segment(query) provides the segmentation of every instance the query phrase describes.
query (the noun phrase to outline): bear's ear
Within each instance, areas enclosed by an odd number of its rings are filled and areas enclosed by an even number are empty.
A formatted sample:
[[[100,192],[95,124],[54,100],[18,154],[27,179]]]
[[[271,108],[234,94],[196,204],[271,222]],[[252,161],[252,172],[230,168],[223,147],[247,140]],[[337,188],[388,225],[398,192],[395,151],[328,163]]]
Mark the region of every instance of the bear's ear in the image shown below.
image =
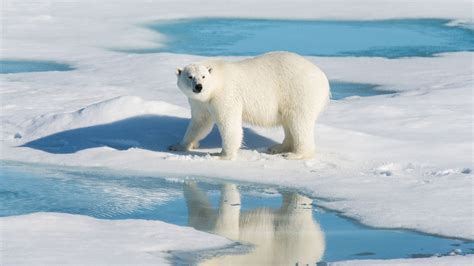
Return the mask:
[[[181,68],[177,68],[176,71],[176,75],[178,76],[182,73],[182,69]]]
[[[212,73],[212,69],[213,71],[212,67],[207,67],[209,73]]]

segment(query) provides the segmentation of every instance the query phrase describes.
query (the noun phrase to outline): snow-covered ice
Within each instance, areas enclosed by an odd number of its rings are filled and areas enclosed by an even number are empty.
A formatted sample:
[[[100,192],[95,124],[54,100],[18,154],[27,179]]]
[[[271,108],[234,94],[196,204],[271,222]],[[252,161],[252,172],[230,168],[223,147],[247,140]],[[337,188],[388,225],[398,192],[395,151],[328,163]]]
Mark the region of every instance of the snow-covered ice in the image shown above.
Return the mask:
[[[171,264],[171,256],[170,252],[175,250],[186,251],[220,247],[231,244],[229,240],[222,237],[201,232],[188,227],[177,226],[157,221],[135,220],[101,220],[86,216],[55,213],[40,213],[34,214],[6,217],[0,219],[2,242],[1,249],[0,264],[5,265],[160,265]]]
[[[201,59],[197,56],[172,54],[126,54],[109,49],[147,48],[159,46],[166,37],[141,27],[143,23],[161,19],[210,16],[335,19],[424,18],[445,18],[453,20],[452,25],[466,25],[472,27],[472,2],[463,0],[431,2],[427,1],[351,1],[351,5],[343,1],[279,1],[274,3],[247,1],[206,1],[199,4],[191,4],[180,1],[57,1],[41,0],[33,3],[8,0],[2,2],[2,58],[46,60],[70,64],[75,70],[60,72],[25,73],[0,75],[1,89],[1,159],[81,166],[101,166],[119,169],[156,172],[165,177],[200,176],[275,184],[299,188],[315,196],[331,199],[322,204],[369,225],[391,228],[406,228],[445,236],[474,239],[473,208],[473,53],[469,52],[445,53],[434,57],[389,59],[380,58],[316,57],[308,58],[320,66],[332,80],[376,84],[399,93],[369,97],[357,97],[332,102],[318,122],[316,137],[318,152],[315,159],[306,162],[292,161],[261,153],[264,147],[282,140],[283,134],[279,129],[246,129],[246,147],[238,160],[230,162],[217,160],[205,154],[217,151],[220,144],[217,132],[212,133],[203,149],[193,153],[169,153],[165,148],[178,140],[184,132],[189,114],[186,98],[176,89],[174,72],[176,67]],[[84,142],[78,144],[79,136],[85,136]],[[170,226],[170,231],[183,229]],[[137,125],[140,131],[133,131]]]

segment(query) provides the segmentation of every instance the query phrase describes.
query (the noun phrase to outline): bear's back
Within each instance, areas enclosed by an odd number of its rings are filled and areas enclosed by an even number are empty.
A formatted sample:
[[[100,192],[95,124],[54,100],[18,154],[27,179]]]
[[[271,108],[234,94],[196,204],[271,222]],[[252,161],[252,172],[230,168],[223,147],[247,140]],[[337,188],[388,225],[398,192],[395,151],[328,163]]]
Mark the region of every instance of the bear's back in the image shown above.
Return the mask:
[[[281,124],[286,118],[281,116],[289,115],[287,110],[294,110],[303,109],[305,113],[311,113],[318,114],[321,107],[325,105],[329,96],[329,84],[325,75],[316,65],[299,55],[288,52],[270,52],[263,55],[233,63],[235,71],[239,75],[234,79],[240,81],[238,90],[242,97],[243,105],[244,120],[252,124],[264,126],[273,126]]]

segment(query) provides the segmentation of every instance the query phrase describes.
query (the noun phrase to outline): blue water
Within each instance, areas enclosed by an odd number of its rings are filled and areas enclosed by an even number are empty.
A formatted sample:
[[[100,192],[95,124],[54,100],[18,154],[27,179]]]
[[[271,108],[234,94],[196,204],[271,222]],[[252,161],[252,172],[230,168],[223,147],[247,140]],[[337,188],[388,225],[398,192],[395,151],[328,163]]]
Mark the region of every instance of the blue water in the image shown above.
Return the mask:
[[[0,74],[18,73],[29,72],[35,72],[58,71],[63,71],[74,70],[70,65],[49,61],[38,61],[16,60],[0,60]]]
[[[255,55],[270,51],[278,50],[291,51],[304,55],[317,56],[362,56],[394,58],[416,56],[431,56],[440,52],[474,51],[474,33],[471,29],[447,26],[448,20],[436,19],[411,19],[389,20],[359,21],[341,21],[281,20],[218,18],[205,18],[201,19],[190,19],[162,21],[147,26],[151,29],[157,31],[168,37],[165,47],[154,49],[146,49],[134,50],[130,52],[143,53],[166,52],[185,54],[193,54],[206,56]]]
[[[358,83],[342,82],[330,81],[331,95],[331,99],[335,100],[339,100],[354,96],[363,97],[374,96],[379,95],[392,94],[396,91],[381,90],[375,85],[370,84]]]
[[[183,192],[184,184],[182,179],[165,179],[154,176],[145,176],[107,171],[99,169],[79,168],[67,168],[31,165],[9,162],[0,162],[0,217],[38,212],[59,212],[86,215],[103,219],[142,219],[159,220],[178,225],[188,225],[188,205]],[[316,200],[313,204],[313,222],[321,227],[325,239],[326,249],[323,261],[333,261],[351,259],[380,259],[405,258],[438,255],[445,255],[455,249],[460,249],[463,254],[473,253],[474,242],[433,236],[405,230],[396,230],[378,229],[365,226],[330,211],[319,208]],[[246,184],[238,184],[241,197],[241,212],[263,208],[278,209],[282,204],[282,193],[289,193],[286,189]],[[197,180],[197,187],[208,199],[213,208],[218,208],[221,184],[215,181]]]

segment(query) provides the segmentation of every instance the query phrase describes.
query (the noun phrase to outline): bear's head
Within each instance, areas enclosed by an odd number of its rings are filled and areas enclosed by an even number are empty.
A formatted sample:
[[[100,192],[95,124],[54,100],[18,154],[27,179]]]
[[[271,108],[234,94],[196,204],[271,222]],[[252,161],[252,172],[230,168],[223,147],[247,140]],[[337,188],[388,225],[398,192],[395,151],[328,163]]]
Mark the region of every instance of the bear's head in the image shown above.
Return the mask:
[[[181,91],[188,97],[192,99],[204,102],[209,100],[215,87],[212,76],[212,68],[210,67],[199,64],[191,64],[186,66],[182,69],[178,68],[176,72],[177,78],[177,84]]]

